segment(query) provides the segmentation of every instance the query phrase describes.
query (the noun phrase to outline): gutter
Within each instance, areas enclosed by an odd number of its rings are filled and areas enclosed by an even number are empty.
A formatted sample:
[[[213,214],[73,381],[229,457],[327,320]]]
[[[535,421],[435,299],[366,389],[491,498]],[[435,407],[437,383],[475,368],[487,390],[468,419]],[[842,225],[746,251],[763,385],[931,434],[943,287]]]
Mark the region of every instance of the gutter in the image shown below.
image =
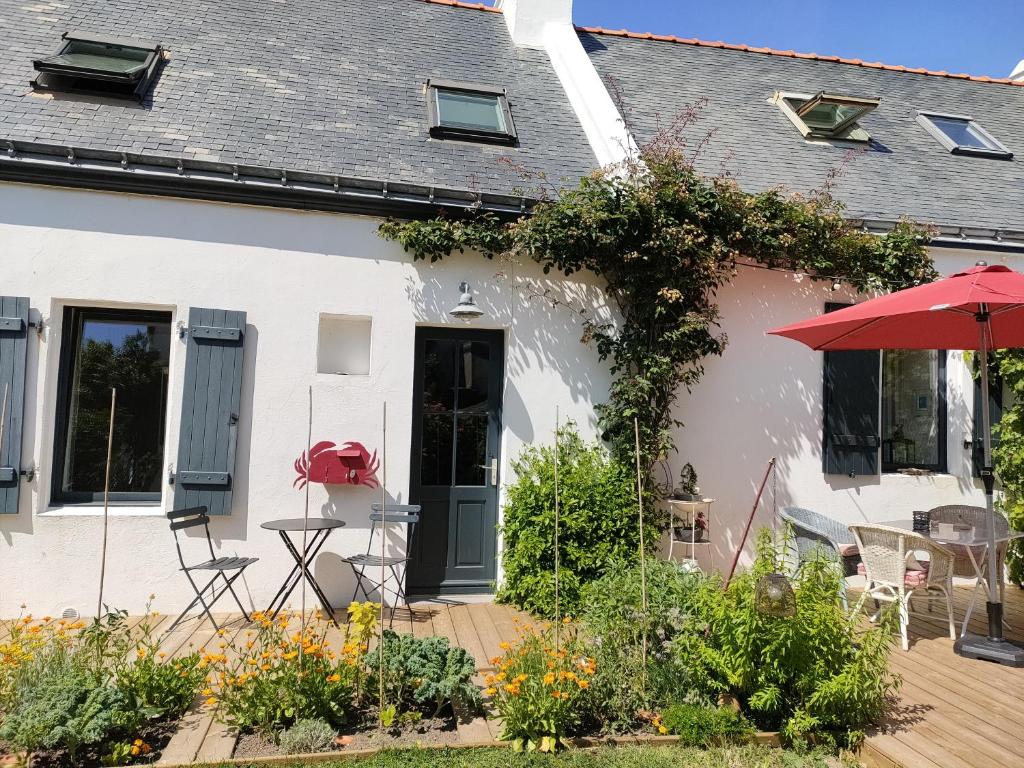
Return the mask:
[[[466,191],[408,183],[396,183],[269,167],[247,165],[0,139],[0,181],[14,182],[304,210],[419,219],[434,218],[440,213],[466,216],[483,210],[510,221],[530,212],[536,201],[527,197]],[[1024,230],[982,228],[949,224],[931,224],[936,233],[929,245],[933,247],[1024,255]],[[900,221],[893,219],[857,218],[850,220],[870,233],[883,234],[892,230]]]
[[[191,159],[0,139],[0,181],[5,181],[107,191],[319,211],[408,218],[433,218],[443,211],[462,216],[483,210],[511,220],[529,211],[535,201],[522,196],[475,192],[409,183],[397,183],[320,173]]]

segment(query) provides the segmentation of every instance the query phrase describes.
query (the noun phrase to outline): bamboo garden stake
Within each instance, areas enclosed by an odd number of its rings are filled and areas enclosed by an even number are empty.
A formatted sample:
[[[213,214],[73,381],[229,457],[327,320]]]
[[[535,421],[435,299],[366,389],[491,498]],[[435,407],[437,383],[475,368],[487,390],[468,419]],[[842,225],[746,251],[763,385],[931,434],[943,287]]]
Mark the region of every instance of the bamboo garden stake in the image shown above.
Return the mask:
[[[109,512],[109,493],[113,438],[115,418],[116,398],[117,392],[116,388],[112,388],[106,460],[104,490],[103,528],[99,588],[96,618],[99,619],[102,614],[103,597],[107,548]]]
[[[300,633],[304,637],[306,628],[306,591],[308,570],[306,564],[307,540],[308,534],[310,484],[306,483],[305,490],[305,501],[303,523],[302,548],[302,577]],[[311,443],[313,408],[313,400],[312,387],[311,384],[308,388],[307,448],[305,456],[312,456]],[[304,642],[299,642],[300,668],[302,667]]]
[[[379,671],[379,718],[382,726],[385,702],[384,687],[384,672],[385,652],[384,633],[385,597],[384,585],[385,581],[385,551],[387,528],[386,524],[387,520],[387,453],[387,402],[383,401],[382,421],[381,469],[382,473],[381,490],[381,553],[380,622],[379,656],[380,660]]]
[[[640,456],[640,444],[638,419],[634,416],[635,450],[639,520],[639,536],[641,587],[641,597],[644,627],[642,639],[642,685],[645,689],[646,679],[647,649],[647,634],[648,608],[646,574],[646,554],[644,536],[643,486]]]
[[[2,461],[3,453],[3,439],[5,434],[8,391],[9,385],[5,383],[4,390],[4,394],[2,404],[2,408],[0,408],[0,461]]]
[[[559,497],[559,442],[560,410],[556,405],[554,452],[554,590],[555,612],[555,651],[560,650],[560,625],[561,621],[559,595],[560,568],[559,545],[560,502]]]

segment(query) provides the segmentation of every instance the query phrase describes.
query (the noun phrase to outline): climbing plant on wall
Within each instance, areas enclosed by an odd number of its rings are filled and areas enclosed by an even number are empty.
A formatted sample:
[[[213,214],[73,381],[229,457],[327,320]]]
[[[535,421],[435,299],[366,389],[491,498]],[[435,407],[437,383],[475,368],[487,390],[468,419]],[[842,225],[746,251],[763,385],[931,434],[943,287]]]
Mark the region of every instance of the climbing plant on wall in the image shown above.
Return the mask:
[[[443,217],[424,221],[385,221],[379,234],[400,244],[416,258],[436,261],[455,251],[476,250],[489,259],[500,255],[537,261],[547,273],[553,270],[567,276],[586,270],[598,276],[621,322],[612,324],[587,316],[584,342],[593,344],[614,375],[609,400],[598,407],[601,426],[616,458],[630,467],[634,454],[633,418],[639,418],[642,467],[648,472],[673,450],[674,403],[701,378],[705,357],[721,354],[728,340],[720,330],[716,295],[745,264],[806,273],[811,280],[840,280],[862,292],[903,288],[933,279],[937,275],[926,249],[927,232],[907,222],[883,236],[868,234],[844,217],[842,208],[827,189],[808,196],[787,195],[779,189],[747,194],[730,178],[706,176],[697,171],[682,147],[672,141],[656,140],[623,166],[583,178],[576,187],[559,191],[533,207],[531,214],[508,223],[487,212],[462,218]]]
[[[995,364],[1004,385],[1004,392],[1010,395],[1009,402],[1004,402],[1001,420],[994,430],[998,440],[993,451],[996,473],[1003,492],[1001,503],[1013,529],[1024,530],[1024,350],[999,350],[995,355]],[[1024,584],[1024,549],[1019,542],[1012,542],[1007,557],[1011,580],[1019,584]]]

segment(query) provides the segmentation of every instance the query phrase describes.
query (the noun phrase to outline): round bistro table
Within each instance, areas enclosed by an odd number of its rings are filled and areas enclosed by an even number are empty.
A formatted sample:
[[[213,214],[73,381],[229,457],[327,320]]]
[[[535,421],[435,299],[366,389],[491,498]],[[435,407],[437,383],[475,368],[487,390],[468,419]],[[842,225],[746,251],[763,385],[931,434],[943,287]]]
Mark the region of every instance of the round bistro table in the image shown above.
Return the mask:
[[[313,590],[327,614],[337,626],[338,622],[334,612],[322,589],[310,571],[310,566],[332,531],[345,526],[345,522],[337,519],[318,517],[305,518],[290,518],[267,521],[261,524],[262,528],[278,532],[286,548],[296,563],[271,602],[268,612],[272,618],[276,617],[304,575],[308,584]],[[304,529],[313,536],[307,538],[305,549],[301,554],[289,534],[301,533]]]

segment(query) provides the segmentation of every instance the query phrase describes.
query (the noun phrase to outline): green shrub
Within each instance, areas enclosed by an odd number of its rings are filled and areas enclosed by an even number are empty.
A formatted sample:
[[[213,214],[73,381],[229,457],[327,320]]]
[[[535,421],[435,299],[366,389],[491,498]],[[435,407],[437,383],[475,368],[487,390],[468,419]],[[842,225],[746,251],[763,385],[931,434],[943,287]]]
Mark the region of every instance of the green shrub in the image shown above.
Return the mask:
[[[283,754],[303,754],[330,751],[333,747],[336,733],[334,728],[324,720],[316,719],[301,719],[280,734],[280,746]]]
[[[140,724],[141,716],[133,707],[131,699],[122,692],[90,675],[74,664],[54,666],[30,688],[22,691],[17,703],[6,715],[0,728],[0,738],[18,749],[30,752],[40,749],[66,749],[73,762],[82,746],[102,743],[117,733],[132,733]]]
[[[436,717],[448,704],[462,705],[471,710],[479,706],[479,691],[471,681],[476,669],[476,661],[464,649],[451,647],[446,637],[417,638],[410,634],[398,634],[386,629],[383,634],[385,699],[400,711],[427,708],[425,714]],[[366,662],[371,675],[370,690],[377,690],[379,685],[380,665],[379,648],[367,656]]]
[[[559,538],[560,568],[559,594],[561,615],[575,615],[579,610],[581,588],[598,578],[613,561],[636,558],[640,549],[634,470],[610,458],[602,446],[584,442],[571,422],[559,431],[559,483],[560,515]],[[504,580],[497,598],[541,617],[554,617],[554,446],[529,447],[513,463],[514,483],[510,486],[502,524]],[[653,546],[657,540],[657,525],[648,525],[647,543]]]
[[[844,611],[838,599],[841,576],[832,562],[821,556],[806,561],[798,573],[790,575],[795,595],[795,615],[778,617],[758,610],[754,594],[758,580],[771,573],[785,573],[784,557],[787,541],[776,548],[768,531],[762,531],[758,539],[756,560],[751,570],[736,577],[713,607],[710,617],[712,668],[722,671],[721,683],[744,704],[747,715],[763,730],[781,730],[790,744],[806,745],[813,735],[818,742],[831,740],[843,746],[858,738],[860,730],[881,718],[886,710],[888,696],[898,688],[899,680],[887,667],[892,640],[890,611],[880,625],[860,632],[860,616]]]
[[[584,589],[581,625],[597,663],[597,670],[591,681],[596,718],[606,731],[615,732],[632,729],[645,718],[639,713],[660,709],[670,703],[688,700],[697,703],[711,703],[710,693],[716,689],[715,679],[702,662],[708,615],[714,602],[720,598],[720,583],[697,572],[684,572],[676,564],[650,558],[646,560],[647,612],[642,611],[640,564],[613,564],[602,577]]]
[[[729,709],[689,704],[674,704],[664,711],[661,721],[669,733],[679,736],[681,744],[685,746],[705,747],[720,746],[745,740],[753,733],[752,727],[737,713]]]

